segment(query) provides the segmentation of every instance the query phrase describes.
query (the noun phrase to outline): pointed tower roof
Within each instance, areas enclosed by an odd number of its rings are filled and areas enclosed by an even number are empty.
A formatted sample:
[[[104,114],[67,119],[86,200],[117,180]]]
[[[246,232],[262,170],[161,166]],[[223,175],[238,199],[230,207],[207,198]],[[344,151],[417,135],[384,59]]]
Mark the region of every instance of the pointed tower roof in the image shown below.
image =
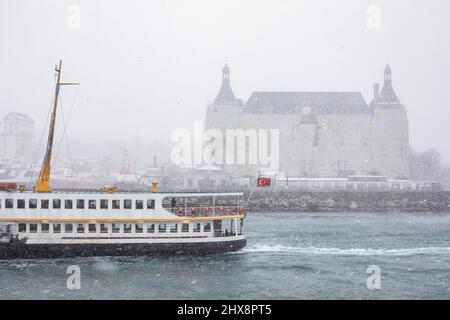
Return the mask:
[[[392,85],[392,70],[388,63],[384,70],[384,84],[379,95],[378,100],[377,102],[384,103],[399,103],[399,99],[397,97]]]
[[[230,69],[226,63],[222,71],[222,82],[221,87],[217,96],[215,100],[215,103],[235,103],[236,99],[234,94],[230,85]]]

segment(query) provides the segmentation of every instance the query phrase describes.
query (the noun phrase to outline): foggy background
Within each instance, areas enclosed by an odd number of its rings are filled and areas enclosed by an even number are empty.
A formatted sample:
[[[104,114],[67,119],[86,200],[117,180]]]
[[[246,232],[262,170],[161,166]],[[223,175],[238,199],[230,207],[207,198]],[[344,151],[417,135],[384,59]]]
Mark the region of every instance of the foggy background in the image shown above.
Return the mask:
[[[409,119],[411,147],[419,152],[434,147],[443,155],[445,162],[450,161],[449,127],[450,75],[450,3],[444,0],[422,1],[365,1],[357,0],[335,1],[128,1],[62,1],[0,0],[0,117],[9,112],[27,113],[36,120],[37,144],[40,140],[54,93],[54,65],[62,58],[62,82],[81,82],[80,88],[62,87],[61,96],[64,115],[67,121],[76,94],[67,132],[74,152],[100,152],[104,142],[133,141],[151,156],[156,148],[168,148],[171,132],[178,127],[192,130],[192,120],[204,120],[207,103],[215,98],[220,86],[222,68],[226,61],[231,69],[231,84],[236,97],[247,100],[252,91],[262,90],[281,91],[361,91],[368,104],[372,100],[374,82],[382,83],[384,67],[388,61],[393,70],[393,85],[400,100],[406,107]],[[367,10],[370,5],[377,5],[381,10],[380,30],[367,27]],[[68,8],[74,5],[80,8],[80,29],[68,28]],[[57,138],[61,137],[61,117],[59,117]]]

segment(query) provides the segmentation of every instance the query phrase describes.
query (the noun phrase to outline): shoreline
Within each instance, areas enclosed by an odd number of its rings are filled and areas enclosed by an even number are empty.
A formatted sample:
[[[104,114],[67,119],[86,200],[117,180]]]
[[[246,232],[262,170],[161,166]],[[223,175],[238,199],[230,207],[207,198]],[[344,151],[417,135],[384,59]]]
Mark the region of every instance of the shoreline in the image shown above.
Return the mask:
[[[271,190],[255,190],[252,195],[247,204],[247,211],[252,212],[262,211],[271,212],[344,212],[368,211],[377,212],[395,211],[404,212],[443,212],[450,211],[450,191],[315,191],[283,190],[279,191]],[[244,199],[248,199],[250,192],[244,192]]]

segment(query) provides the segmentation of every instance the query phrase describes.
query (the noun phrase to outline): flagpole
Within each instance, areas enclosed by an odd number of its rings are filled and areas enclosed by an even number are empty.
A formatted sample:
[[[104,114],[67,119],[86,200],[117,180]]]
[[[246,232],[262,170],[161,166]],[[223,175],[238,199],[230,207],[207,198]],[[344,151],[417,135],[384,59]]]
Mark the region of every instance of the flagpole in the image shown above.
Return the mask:
[[[257,186],[253,185],[253,187],[249,196],[245,204],[246,207],[253,193]],[[259,177],[260,179],[261,174],[260,170],[258,170],[258,177],[256,183],[257,184],[258,182]]]

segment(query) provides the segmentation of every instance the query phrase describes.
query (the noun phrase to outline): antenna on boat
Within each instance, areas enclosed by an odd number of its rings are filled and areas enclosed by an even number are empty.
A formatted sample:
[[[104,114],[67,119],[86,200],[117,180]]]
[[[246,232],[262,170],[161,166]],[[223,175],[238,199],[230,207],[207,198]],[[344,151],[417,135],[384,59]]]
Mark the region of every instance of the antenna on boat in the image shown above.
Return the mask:
[[[37,182],[33,190],[36,192],[51,192],[50,183],[49,185],[51,166],[51,159],[55,127],[57,106],[60,86],[67,85],[79,85],[79,83],[60,83],[61,72],[62,60],[60,60],[58,65],[55,66],[56,76],[56,82],[54,102],[53,109],[51,116],[50,123],[49,132],[46,151],[44,159]]]

